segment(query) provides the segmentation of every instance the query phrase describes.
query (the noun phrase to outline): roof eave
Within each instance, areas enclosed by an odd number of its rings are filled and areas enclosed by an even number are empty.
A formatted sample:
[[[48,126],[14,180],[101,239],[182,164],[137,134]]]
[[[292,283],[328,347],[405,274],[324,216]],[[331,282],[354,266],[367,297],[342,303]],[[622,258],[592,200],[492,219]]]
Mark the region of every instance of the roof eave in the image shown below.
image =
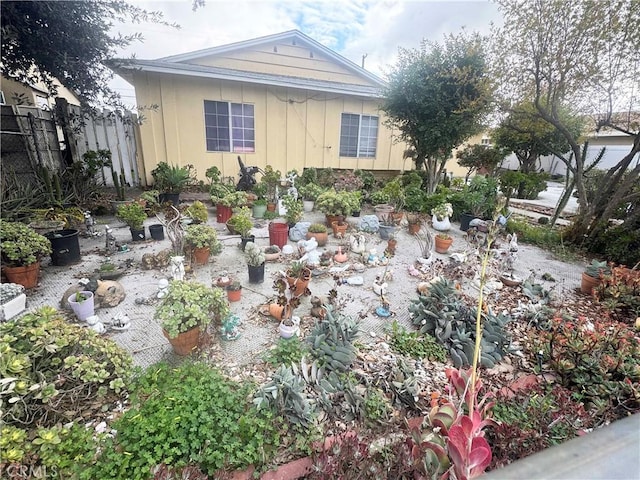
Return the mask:
[[[221,80],[283,87],[300,89],[368,98],[382,98],[381,92],[367,92],[357,91],[337,85],[312,85],[296,83],[294,79],[288,81],[283,79],[259,79],[247,77],[240,74],[226,73],[189,71],[181,70],[171,66],[145,65],[138,64],[119,68],[115,66],[115,70],[125,75],[131,75],[133,70],[155,73],[159,73],[204,78],[211,78]]]

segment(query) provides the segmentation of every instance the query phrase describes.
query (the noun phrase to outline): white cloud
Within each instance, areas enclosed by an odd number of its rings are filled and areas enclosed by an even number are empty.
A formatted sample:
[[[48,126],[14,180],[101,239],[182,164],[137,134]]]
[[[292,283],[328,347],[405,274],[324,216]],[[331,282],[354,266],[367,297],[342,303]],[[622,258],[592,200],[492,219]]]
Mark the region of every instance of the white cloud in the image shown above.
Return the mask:
[[[158,25],[141,24],[120,26],[117,30],[123,33],[141,32],[145,39],[142,43],[136,42],[122,52],[123,58],[132,55],[142,59],[153,59],[236,42],[293,29],[297,29],[360,66],[363,54],[367,54],[365,65],[367,69],[381,76],[394,61],[399,47],[416,48],[422,39],[441,40],[446,33],[457,33],[462,27],[488,34],[490,23],[501,21],[497,6],[487,0],[473,1],[454,1],[350,0],[346,1],[328,0],[313,1],[243,0],[206,0],[206,5],[193,13],[190,0],[172,1],[131,1],[136,5],[146,9],[163,11],[166,21],[179,23],[182,28],[178,30]],[[121,79],[113,85],[120,91],[131,96],[133,88]]]

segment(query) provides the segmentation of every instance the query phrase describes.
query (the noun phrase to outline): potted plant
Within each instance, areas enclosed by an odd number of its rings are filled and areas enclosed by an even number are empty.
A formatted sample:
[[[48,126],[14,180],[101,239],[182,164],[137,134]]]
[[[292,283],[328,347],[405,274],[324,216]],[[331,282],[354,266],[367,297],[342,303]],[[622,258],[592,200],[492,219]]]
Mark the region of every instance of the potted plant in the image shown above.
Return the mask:
[[[0,250],[5,273],[10,282],[22,285],[26,288],[32,288],[36,286],[42,257],[51,253],[51,243],[47,238],[39,234],[24,224],[0,220]]]
[[[313,211],[315,202],[320,194],[325,190],[318,185],[314,183],[309,183],[302,186],[297,190],[302,197],[303,201],[303,208],[305,212],[309,212]]]
[[[79,291],[69,296],[67,300],[69,305],[78,319],[81,321],[86,321],[88,317],[93,316],[95,312],[94,303],[94,294],[90,291]]]
[[[324,224],[318,223],[314,223],[309,226],[306,237],[308,239],[315,238],[319,246],[325,246],[328,240],[328,235],[327,228]]]
[[[241,207],[243,208],[236,209],[231,218],[227,222],[227,227],[232,234],[239,234],[241,237],[241,249],[244,251],[247,242],[252,242],[255,240],[255,236],[248,234],[253,227],[253,223],[251,219],[251,212],[248,207]]]
[[[227,295],[229,302],[237,302],[241,300],[242,286],[239,281],[235,280],[230,284],[226,287]]]
[[[303,205],[301,201],[297,200],[294,196],[290,195],[286,195],[282,197],[283,205],[286,211],[284,215],[287,222],[290,227],[294,225],[302,219],[303,215]]]
[[[217,223],[225,223],[230,219],[233,214],[233,209],[243,207],[248,204],[248,200],[247,193],[243,191],[235,191],[227,194],[218,200],[216,207],[217,211]]]
[[[170,165],[166,162],[160,162],[151,173],[154,180],[154,187],[161,192],[159,196],[160,203],[170,202],[177,206],[179,203],[179,194],[192,182],[192,173],[193,165],[184,166]]]
[[[265,256],[265,261],[267,262],[271,262],[279,260],[281,252],[281,249],[276,245],[271,245],[269,246],[268,246],[263,249]]]
[[[249,283],[261,283],[264,281],[265,265],[265,261],[266,261],[264,252],[252,242],[247,242],[245,249],[245,255],[248,267]]]
[[[254,218],[259,219],[263,219],[267,209],[267,200],[263,198],[258,198],[253,202],[252,209],[252,214]]]
[[[325,214],[326,216],[327,226],[331,226],[333,222],[338,221],[342,216],[342,220],[347,216],[357,207],[358,209],[357,200],[353,192],[348,192],[346,191],[336,192],[333,188],[322,193],[316,200],[316,209]]]
[[[383,215],[380,221],[379,230],[379,234],[382,240],[389,240],[390,236],[395,234],[396,228],[396,224],[394,218],[392,217],[392,213],[388,213],[390,214]]]
[[[420,215],[416,213],[406,213],[406,217],[408,225],[408,231],[410,235],[416,234],[420,229],[422,225],[422,219]]]
[[[275,211],[276,206],[277,202],[277,196],[278,186],[280,182],[281,174],[280,170],[274,170],[271,165],[266,165],[264,169],[264,173],[261,179],[260,183],[263,183],[266,187],[266,192],[265,196],[268,202],[267,209],[269,211]]]
[[[475,218],[482,218],[484,209],[483,204],[483,195],[479,192],[468,192],[464,197],[464,210],[460,215],[460,231],[467,231],[469,227],[469,223]]]
[[[405,194],[400,177],[397,177],[386,183],[382,190],[389,198],[388,203],[393,209],[393,217],[398,224],[403,216],[402,212],[405,202]]]
[[[210,256],[219,254],[222,250],[222,245],[217,238],[217,231],[212,227],[205,224],[192,224],[185,227],[185,241],[193,250],[194,261],[198,264],[206,264]]]
[[[136,202],[132,202],[119,207],[117,213],[117,217],[127,224],[130,228],[133,241],[145,240],[145,233],[143,224],[147,216],[143,206]]]
[[[10,320],[26,309],[26,296],[23,285],[12,283],[0,283],[0,322]]]
[[[293,261],[290,265],[286,272],[286,281],[291,288],[294,296],[298,297],[304,295],[310,295],[310,291],[307,289],[311,278],[311,271],[303,261]]]
[[[193,223],[206,223],[208,219],[208,214],[206,206],[200,201],[196,200],[185,210],[184,215],[192,219]]]
[[[422,264],[428,264],[432,262],[433,258],[433,254],[434,239],[432,234],[428,230],[423,228],[419,232],[414,235],[419,247],[419,253],[418,262]]]
[[[581,292],[587,294],[591,294],[594,288],[600,284],[602,276],[611,274],[611,269],[606,261],[599,261],[594,258],[588,266],[585,269],[582,273],[581,286]]]
[[[435,230],[442,231],[448,231],[451,227],[449,218],[453,213],[453,209],[451,203],[440,203],[435,207],[431,210],[432,218],[432,225]]]
[[[437,253],[443,254],[447,252],[453,242],[453,238],[449,235],[445,233],[439,233],[435,235],[435,249]]]
[[[210,288],[200,283],[192,281],[175,280],[170,283],[166,294],[161,300],[155,312],[154,318],[160,321],[165,337],[169,340],[178,355],[188,355],[197,346],[201,333],[205,332],[208,325],[213,321],[220,323],[229,313],[229,308],[225,292],[220,288]]]

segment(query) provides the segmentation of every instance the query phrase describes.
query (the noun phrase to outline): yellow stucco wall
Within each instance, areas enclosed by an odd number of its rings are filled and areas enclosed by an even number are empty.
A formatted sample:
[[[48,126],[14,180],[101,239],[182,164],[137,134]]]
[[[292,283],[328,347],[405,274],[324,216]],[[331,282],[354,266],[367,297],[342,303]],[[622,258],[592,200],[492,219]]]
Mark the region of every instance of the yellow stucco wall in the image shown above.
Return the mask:
[[[159,105],[158,110],[141,112],[144,118],[141,128],[142,148],[146,171],[149,172],[161,161],[179,165],[194,164],[199,179],[205,179],[206,168],[216,165],[224,176],[238,176],[237,152],[210,152],[206,151],[204,115],[204,100],[254,104],[256,152],[240,154],[246,165],[263,167],[268,164],[283,172],[296,168],[299,172],[305,167],[356,168],[378,170],[400,170],[411,167],[410,161],[403,162],[404,144],[393,143],[391,131],[385,127],[383,114],[378,109],[378,100],[295,89],[199,78],[147,73],[135,71],[132,79],[136,89],[138,105]],[[343,113],[379,115],[377,150],[375,159],[339,157],[340,123]]]
[[[201,58],[188,62],[199,65],[228,68],[237,70],[290,76],[351,84],[376,86],[373,82],[356,74],[314,49],[303,45],[294,45],[275,42],[269,45],[262,44],[251,48],[247,48],[223,54]]]

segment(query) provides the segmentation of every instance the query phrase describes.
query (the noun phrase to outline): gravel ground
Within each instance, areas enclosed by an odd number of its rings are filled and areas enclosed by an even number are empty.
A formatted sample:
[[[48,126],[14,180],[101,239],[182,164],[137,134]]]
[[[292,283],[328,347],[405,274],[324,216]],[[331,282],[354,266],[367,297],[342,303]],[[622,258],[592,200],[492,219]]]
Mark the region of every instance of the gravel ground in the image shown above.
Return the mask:
[[[313,295],[325,295],[333,288],[337,288],[341,313],[359,318],[361,329],[360,342],[374,346],[385,340],[385,327],[394,320],[405,326],[410,325],[407,307],[416,294],[417,284],[445,270],[452,272],[451,256],[433,253],[438,261],[428,267],[414,268],[419,249],[417,242],[408,233],[405,225],[395,234],[398,241],[395,256],[390,258],[387,266],[367,266],[360,255],[349,253],[349,261],[341,266],[349,266],[346,272],[335,275],[322,268],[315,273],[310,286]],[[211,286],[225,273],[239,280],[244,285],[241,302],[231,303],[231,309],[241,320],[241,335],[238,340],[226,342],[215,339],[207,353],[215,362],[232,369],[245,370],[247,365],[259,363],[264,352],[274,345],[279,337],[276,320],[259,313],[259,307],[274,298],[273,279],[275,272],[284,270],[293,257],[267,264],[264,283],[256,285],[249,284],[246,263],[238,246],[239,238],[228,234],[225,226],[214,222],[215,216],[211,211],[209,223],[216,228],[225,247],[221,255],[212,258],[207,265],[198,266],[186,276]],[[156,253],[171,246],[169,240],[131,243],[129,229],[113,217],[97,218],[101,231],[106,223],[112,227],[119,242],[128,245],[129,251],[112,255],[112,261],[120,265],[130,265],[126,274],[119,279],[126,292],[126,299],[116,307],[95,311],[102,321],[109,322],[116,314],[125,313],[131,320],[131,327],[123,332],[107,331],[107,335],[133,355],[134,363],[144,367],[162,360],[175,358],[171,348],[153,317],[159,280],[171,277],[169,270],[142,270],[140,261],[144,253]],[[28,294],[28,308],[44,305],[58,306],[64,292],[81,278],[93,275],[104,258],[104,236],[80,239],[82,260],[78,265],[59,267],[43,263],[40,285]],[[533,273],[539,281],[562,297],[572,296],[579,285],[582,266],[556,260],[548,253],[535,247],[519,245],[514,273],[523,279]],[[457,225],[453,224],[450,233],[455,239],[449,253],[464,255],[468,259],[455,270],[463,289],[474,296],[473,279],[478,264],[474,250],[467,242]],[[380,318],[374,312],[381,302],[372,289],[373,280],[386,272],[388,278],[388,298],[393,315],[389,318]],[[309,298],[305,298],[296,312],[302,319],[303,332],[313,324]],[[268,246],[267,222],[257,220],[254,230],[257,246]],[[376,234],[366,234],[367,250],[376,248],[379,254],[385,250],[387,243]],[[335,251],[339,245],[348,251],[348,239],[337,239],[330,235],[328,245],[319,250]],[[336,278],[344,279],[358,275],[364,278],[364,286],[337,285]],[[305,214],[304,221],[323,221],[323,215],[314,212]],[[556,282],[546,282],[539,279],[546,273],[554,278]],[[360,219],[348,218],[349,223],[355,228]],[[153,218],[145,224],[157,223]]]

